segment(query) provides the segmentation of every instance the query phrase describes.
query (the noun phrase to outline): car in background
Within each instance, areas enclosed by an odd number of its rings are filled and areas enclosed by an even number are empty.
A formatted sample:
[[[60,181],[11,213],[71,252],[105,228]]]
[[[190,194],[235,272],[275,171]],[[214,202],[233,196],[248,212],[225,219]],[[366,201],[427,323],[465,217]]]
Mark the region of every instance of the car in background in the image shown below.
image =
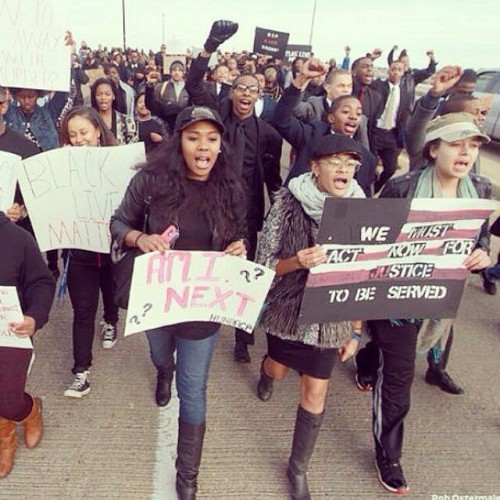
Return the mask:
[[[486,117],[483,127],[483,129],[493,140],[500,141],[500,69],[485,69],[478,71],[478,77],[474,93],[474,95],[488,102],[491,101],[491,107]]]

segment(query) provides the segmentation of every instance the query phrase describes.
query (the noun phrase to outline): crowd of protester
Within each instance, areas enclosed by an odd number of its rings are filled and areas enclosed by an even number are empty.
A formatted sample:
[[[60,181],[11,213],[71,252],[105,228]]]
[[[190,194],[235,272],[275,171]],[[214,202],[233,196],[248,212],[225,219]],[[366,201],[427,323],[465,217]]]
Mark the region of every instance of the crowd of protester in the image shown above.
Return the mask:
[[[73,310],[73,378],[63,395],[80,398],[89,394],[95,324],[100,294],[104,308],[101,337],[102,347],[110,350],[117,342],[118,309],[113,294],[112,264],[132,249],[163,252],[173,247],[160,236],[167,225],[179,228],[176,250],[214,250],[245,257],[274,269],[277,273],[260,323],[267,336],[267,353],[262,359],[256,393],[262,401],[270,400],[276,383],[292,368],[301,374],[300,394],[287,473],[293,500],[310,499],[306,474],[325,412],[325,400],[335,359],[357,358],[356,386],[373,394],[373,430],[377,470],[381,484],[390,491],[403,494],[409,490],[401,465],[405,418],[408,413],[421,320],[408,319],[353,321],[299,325],[298,316],[308,270],[325,262],[325,253],[316,240],[326,197],[365,198],[376,196],[395,198],[490,198],[491,183],[479,174],[479,148],[490,139],[480,130],[487,111],[473,93],[476,74],[456,66],[438,67],[431,49],[427,68],[411,69],[408,52],[392,46],[387,59],[387,78],[374,78],[374,63],[383,53],[377,48],[350,62],[351,47],[346,46],[342,64],[299,58],[289,62],[250,52],[223,52],[219,47],[237,31],[238,25],[229,21],[216,21],[200,53],[168,58],[165,44],[157,51],[90,49],[84,41],[79,48],[68,32],[67,43],[72,46],[71,91],[49,94],[38,89],[0,88],[0,149],[26,158],[62,146],[115,146],[144,141],[148,159],[138,170],[111,222],[112,255],[80,250],[63,251],[63,263],[57,251],[48,252],[46,268],[34,240],[28,212],[18,189],[13,207],[1,214],[0,285],[16,285],[23,307],[25,321],[11,326],[14,333],[30,337],[47,322],[56,283],[63,270]],[[168,405],[175,371],[180,404],[176,487],[180,499],[195,499],[205,433],[206,387],[220,324],[191,321],[146,332],[152,361],[157,370],[156,405]],[[26,446],[37,447],[43,432],[40,400],[24,392],[29,364],[28,350],[0,347],[0,478],[11,473],[17,444],[16,423],[24,423]],[[464,392],[446,370],[454,333],[452,320],[441,320],[428,347],[429,368],[424,381],[453,395]],[[495,294],[498,265],[490,268],[488,228],[484,226],[475,248],[464,264],[471,272],[482,272],[486,292]],[[235,329],[234,361],[249,364],[254,335]],[[403,148],[410,158],[410,172],[395,177]],[[415,86],[431,77],[428,93],[416,101]],[[293,148],[285,169],[281,166],[283,139]],[[365,348],[357,352],[363,332],[370,338]]]

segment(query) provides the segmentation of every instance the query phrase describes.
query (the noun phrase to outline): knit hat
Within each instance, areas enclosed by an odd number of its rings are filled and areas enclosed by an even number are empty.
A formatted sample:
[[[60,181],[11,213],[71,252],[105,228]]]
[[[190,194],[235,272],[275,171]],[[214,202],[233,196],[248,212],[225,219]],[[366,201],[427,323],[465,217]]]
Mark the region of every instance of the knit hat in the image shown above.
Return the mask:
[[[426,145],[430,142],[436,139],[441,139],[447,142],[451,142],[472,137],[478,137],[485,143],[490,143],[490,138],[479,129],[475,122],[472,114],[464,112],[457,112],[440,116],[430,121],[426,129],[425,140]]]
[[[169,71],[170,72],[174,69],[180,69],[183,71],[185,71],[185,66],[183,62],[179,60],[175,60],[170,64]]]
[[[182,110],[177,117],[174,130],[180,132],[192,124],[201,121],[209,121],[215,124],[218,128],[221,134],[224,132],[224,126],[218,113],[210,108],[203,106],[190,106]]]

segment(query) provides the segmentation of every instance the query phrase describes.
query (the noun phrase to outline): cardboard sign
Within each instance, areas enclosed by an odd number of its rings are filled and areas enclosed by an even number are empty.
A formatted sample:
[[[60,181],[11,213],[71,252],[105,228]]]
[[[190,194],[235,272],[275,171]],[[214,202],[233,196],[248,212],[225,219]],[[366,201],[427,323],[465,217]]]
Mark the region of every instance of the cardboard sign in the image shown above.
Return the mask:
[[[2,17],[2,28],[0,32],[0,81],[2,86],[61,91],[69,91],[70,85],[70,48],[64,44],[65,28],[59,16],[62,3],[51,0],[0,0],[0,10]]]
[[[312,51],[312,45],[287,45],[285,53],[285,58],[288,62],[292,62],[295,58],[300,57],[307,59],[311,57]]]
[[[111,241],[109,229],[110,218],[120,203],[130,180],[136,172],[132,167],[145,160],[144,142],[126,145],[111,147],[67,147],[42,153],[24,160],[17,170],[19,182],[24,199],[38,243],[42,251],[61,248],[76,248],[109,254]]]
[[[327,250],[327,263],[311,269],[303,298],[300,322],[307,323],[362,319],[452,318],[456,316],[468,271],[462,263],[472,253],[482,224],[498,206],[498,202],[480,199],[388,199],[366,200],[329,198],[326,202],[317,242]]]
[[[186,251],[168,251],[163,254],[156,252],[140,256],[135,259],[125,330],[126,335],[163,326],[192,321],[204,321],[221,323],[241,329],[251,333],[255,325],[274,276],[274,271],[252,262],[220,252]]]
[[[282,60],[285,55],[285,51],[287,47],[289,37],[289,33],[281,32],[257,27],[255,30],[254,47],[253,51],[259,54],[270,55]]]
[[[15,191],[17,179],[16,172],[16,164],[21,164],[21,156],[10,153],[0,151],[0,210],[6,212],[12,205],[14,201]]]
[[[12,286],[0,286],[0,347],[12,347],[32,349],[32,341],[28,338],[21,338],[9,330],[9,324],[13,322],[22,322],[24,318],[17,293],[16,287]]]

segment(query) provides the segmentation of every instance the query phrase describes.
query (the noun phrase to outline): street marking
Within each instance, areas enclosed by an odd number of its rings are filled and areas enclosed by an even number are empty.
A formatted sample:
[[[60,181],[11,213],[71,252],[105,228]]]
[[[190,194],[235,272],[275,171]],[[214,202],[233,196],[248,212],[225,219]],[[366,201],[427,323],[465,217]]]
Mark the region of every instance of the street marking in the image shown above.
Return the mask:
[[[175,462],[177,451],[178,419],[179,411],[179,401],[177,393],[175,389],[175,375],[172,384],[172,396],[171,400],[167,406],[159,409],[158,416],[158,428],[155,466],[153,480],[153,500],[176,499],[177,495],[175,487],[175,479],[176,475]]]

